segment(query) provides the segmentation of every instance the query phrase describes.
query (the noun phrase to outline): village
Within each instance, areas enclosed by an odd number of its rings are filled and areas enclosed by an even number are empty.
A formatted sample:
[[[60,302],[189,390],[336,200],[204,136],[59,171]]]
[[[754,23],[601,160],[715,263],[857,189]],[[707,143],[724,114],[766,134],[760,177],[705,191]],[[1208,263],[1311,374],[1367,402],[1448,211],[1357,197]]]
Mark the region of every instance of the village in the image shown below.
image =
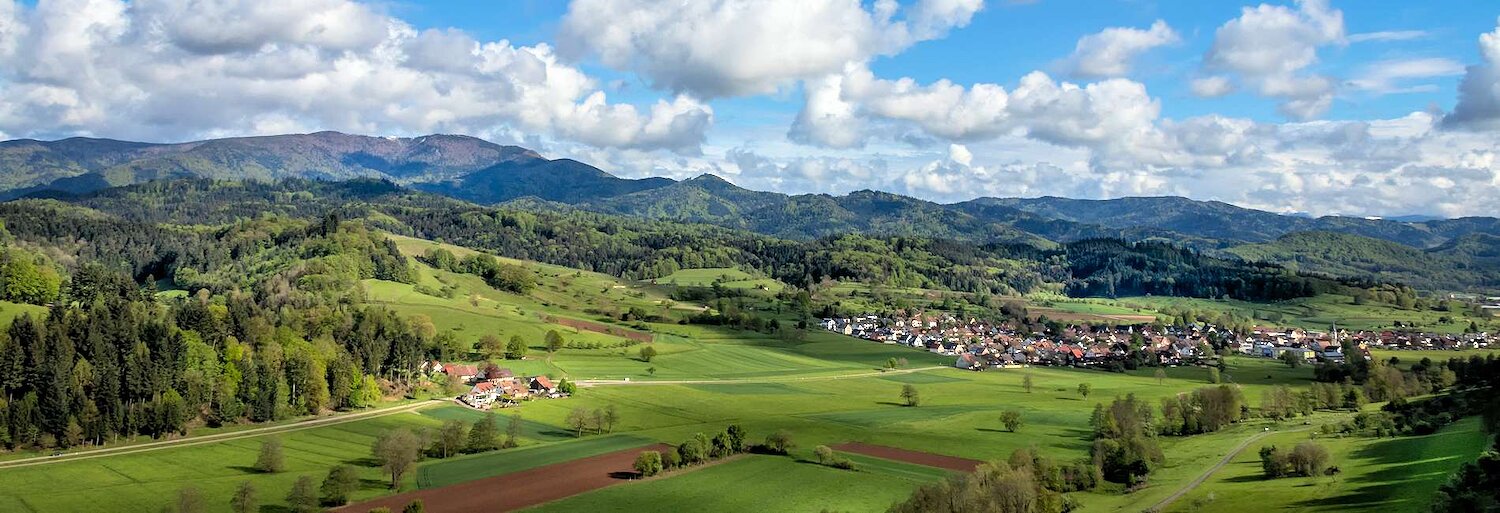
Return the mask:
[[[468,391],[457,397],[456,401],[471,408],[486,410],[497,407],[502,408],[514,406],[523,401],[535,399],[554,399],[568,397],[573,392],[572,385],[565,379],[557,383],[544,375],[528,377],[518,376],[510,369],[500,367],[492,363],[486,363],[481,366],[467,364],[445,363],[434,360],[421,364],[421,371],[435,377],[442,377],[452,383],[469,386]]]
[[[1147,324],[1123,325],[1070,325],[1024,331],[1008,322],[996,323],[971,318],[966,320],[942,313],[914,315],[902,318],[867,316],[848,318],[824,318],[819,325],[826,330],[880,343],[900,345],[956,358],[954,367],[975,370],[1043,365],[1084,367],[1129,368],[1145,365],[1195,365],[1216,363],[1219,357],[1231,354],[1283,359],[1295,358],[1304,362],[1343,362],[1345,341],[1353,345],[1368,359],[1370,349],[1409,350],[1445,350],[1484,349],[1496,343],[1489,333],[1447,334],[1395,331],[1355,331],[1333,328],[1326,332],[1289,328],[1256,327],[1244,334],[1205,323],[1178,326]]]

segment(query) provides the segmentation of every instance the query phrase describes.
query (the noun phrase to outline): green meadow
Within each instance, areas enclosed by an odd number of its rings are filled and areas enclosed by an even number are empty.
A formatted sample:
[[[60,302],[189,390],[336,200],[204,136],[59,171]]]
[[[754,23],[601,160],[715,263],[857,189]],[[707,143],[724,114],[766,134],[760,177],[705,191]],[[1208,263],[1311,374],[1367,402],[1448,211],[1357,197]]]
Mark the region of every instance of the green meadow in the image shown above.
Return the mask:
[[[1017,448],[1034,448],[1061,462],[1089,457],[1089,419],[1095,404],[1132,393],[1155,405],[1159,399],[1210,385],[1205,367],[1170,367],[1159,380],[1153,368],[1121,373],[1052,367],[971,372],[951,368],[952,358],[820,331],[763,333],[672,322],[704,306],[670,300],[671,285],[757,287],[758,278],[729,268],[680,271],[651,285],[555,266],[515,261],[534,273],[539,287],[525,296],[493,289],[477,277],[417,265],[422,290],[452,289],[452,295],[421,293],[417,285],[365,280],[366,299],[408,316],[422,315],[470,345],[485,335],[520,336],[532,346],[527,359],[496,362],[520,373],[614,382],[585,388],[569,399],[532,401],[497,413],[503,430],[510,414],[522,415],[523,446],[517,449],[423,461],[402,489],[437,487],[658,442],[677,443],[699,433],[713,434],[737,423],[756,441],[777,430],[789,430],[797,446],[791,457],[744,456],[710,466],[590,492],[539,507],[540,511],[625,511],[687,509],[721,511],[879,511],[917,487],[946,477],[945,471],[853,454],[857,471],[837,470],[807,462],[815,445],[856,441],[982,460],[1004,459]],[[185,486],[200,490],[212,511],[228,511],[228,498],[243,480],[256,484],[264,505],[280,506],[292,482],[304,474],[320,480],[334,464],[355,464],[362,479],[356,500],[389,493],[368,449],[377,434],[394,429],[431,429],[450,419],[472,421],[482,414],[456,405],[436,404],[416,411],[284,433],[19,468],[0,468],[0,511],[63,512],[93,509],[104,503],[119,511],[157,511]],[[1260,490],[1276,490],[1272,504],[1283,509],[1328,509],[1326,501],[1342,497],[1393,511],[1413,511],[1454,466],[1483,449],[1476,422],[1466,421],[1433,436],[1408,439],[1330,439],[1343,474],[1331,485],[1321,480],[1255,481],[1245,464],[1259,444],[1242,453],[1201,488],[1172,505],[1178,510],[1199,505],[1249,507]],[[1270,441],[1289,443],[1307,437],[1295,427],[1248,421],[1215,434],[1161,440],[1167,460],[1146,488],[1125,495],[1117,486],[1073,495],[1085,511],[1143,511],[1187,484],[1223,458],[1238,443],[1271,427]],[[1277,385],[1308,386],[1313,372],[1264,359],[1228,357],[1222,379],[1241,387],[1249,405],[1258,405],[1263,391]],[[1133,298],[1119,301],[1054,303],[1053,308],[1094,315],[1130,315],[1183,302],[1169,298]],[[646,362],[623,337],[561,326],[553,318],[569,318],[653,333],[657,356]],[[571,410],[616,407],[620,421],[613,433],[576,437],[566,426]],[[272,435],[285,442],[288,471],[262,475],[251,469],[262,441]],[[893,291],[839,284],[832,293],[848,295],[850,305],[892,292],[932,300],[942,294],[918,289]],[[401,251],[414,256],[438,245],[462,256],[468,249],[395,236]],[[659,323],[616,321],[631,308],[644,309],[668,319]],[[560,331],[571,346],[549,355],[541,345],[547,330]],[[1193,300],[1228,308],[1296,310],[1297,306]],[[1005,410],[1019,410],[1026,424],[1016,432],[1005,431],[998,417]],[[916,386],[921,405],[902,406],[901,389]],[[908,360],[904,372],[881,372],[891,358]],[[0,304],[0,319],[28,310],[18,305]],[[1078,394],[1079,383],[1091,384],[1091,396]],[[1030,392],[1021,386],[1026,375],[1033,379]]]
[[[1202,486],[1173,505],[1170,511],[1244,511],[1377,512],[1388,513],[1429,511],[1434,491],[1463,463],[1471,460],[1489,445],[1489,437],[1480,430],[1478,418],[1469,418],[1447,427],[1432,435],[1393,438],[1339,437],[1320,436],[1315,439],[1330,450],[1333,464],[1342,469],[1339,475],[1266,479],[1262,476],[1258,451],[1263,444],[1289,448],[1312,437],[1309,432],[1279,433],[1253,444]]]

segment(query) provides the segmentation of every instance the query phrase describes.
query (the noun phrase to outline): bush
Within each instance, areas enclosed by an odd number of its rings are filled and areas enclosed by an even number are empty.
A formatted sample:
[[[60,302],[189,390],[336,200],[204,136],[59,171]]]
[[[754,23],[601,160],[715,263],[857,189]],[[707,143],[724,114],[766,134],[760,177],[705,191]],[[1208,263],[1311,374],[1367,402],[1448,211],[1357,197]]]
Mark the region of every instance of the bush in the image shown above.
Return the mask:
[[[657,475],[663,470],[664,466],[662,455],[659,451],[646,451],[639,454],[634,463],[634,469],[644,477],[649,477]]]
[[[763,446],[765,452],[773,454],[786,455],[795,445],[791,438],[791,434],[783,429],[768,435]]]

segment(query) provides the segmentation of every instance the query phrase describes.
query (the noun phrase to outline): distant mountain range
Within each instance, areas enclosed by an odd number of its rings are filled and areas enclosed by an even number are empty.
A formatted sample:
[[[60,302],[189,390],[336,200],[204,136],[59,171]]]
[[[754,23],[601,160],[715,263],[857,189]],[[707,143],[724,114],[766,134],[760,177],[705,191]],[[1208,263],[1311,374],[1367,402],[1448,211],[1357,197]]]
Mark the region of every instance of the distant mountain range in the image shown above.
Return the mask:
[[[1139,197],[1099,200],[1056,198],[982,198],[954,204],[941,204],[906,196],[866,190],[839,196],[820,194],[793,195],[744,189],[712,174],[679,181],[663,178],[625,179],[573,159],[550,160],[529,149],[459,135],[389,138],[323,132],[162,144],[79,138],[51,141],[19,140],[0,142],[0,198],[85,195],[104,188],[174,178],[205,178],[245,180],[378,178],[413,189],[485,205],[507,203],[523,208],[562,204],[578,209],[661,220],[704,223],[781,237],[806,239],[853,232],[884,235],[917,236],[980,242],[1024,243],[1042,247],[1088,238],[1169,241],[1222,255],[1286,264],[1340,276],[1379,276],[1432,288],[1468,289],[1500,286],[1499,219],[1487,217],[1449,219],[1282,215],[1216,202],[1174,197]]]

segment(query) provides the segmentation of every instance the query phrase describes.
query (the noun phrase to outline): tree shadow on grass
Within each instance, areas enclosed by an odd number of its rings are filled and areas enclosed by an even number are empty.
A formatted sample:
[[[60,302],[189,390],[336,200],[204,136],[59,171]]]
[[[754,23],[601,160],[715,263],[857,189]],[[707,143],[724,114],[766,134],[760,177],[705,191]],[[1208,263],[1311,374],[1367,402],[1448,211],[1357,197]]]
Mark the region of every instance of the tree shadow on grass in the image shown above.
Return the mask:
[[[981,432],[1002,433],[1011,433],[1011,431],[1003,429],[999,429],[983,427],[978,427],[974,429]]]
[[[262,473],[259,469],[249,466],[231,466],[227,468],[246,474],[260,474]]]
[[[258,513],[291,513],[292,511],[290,507],[284,505],[274,504],[267,504],[265,505],[261,505],[258,509]]]
[[[372,457],[361,457],[343,461],[347,464],[360,467],[380,467],[380,462]]]
[[[1234,483],[1240,483],[1263,482],[1269,480],[1262,475],[1256,474],[1252,474],[1248,475],[1240,475],[1224,479],[1225,482]]]

